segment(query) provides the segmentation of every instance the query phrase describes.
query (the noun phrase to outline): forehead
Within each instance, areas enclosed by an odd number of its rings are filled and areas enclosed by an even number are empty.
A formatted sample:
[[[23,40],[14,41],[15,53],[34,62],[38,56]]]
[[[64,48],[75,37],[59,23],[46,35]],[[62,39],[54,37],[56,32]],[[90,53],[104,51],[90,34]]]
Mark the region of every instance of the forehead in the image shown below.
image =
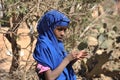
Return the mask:
[[[67,29],[69,27],[65,26],[57,26],[56,29]]]

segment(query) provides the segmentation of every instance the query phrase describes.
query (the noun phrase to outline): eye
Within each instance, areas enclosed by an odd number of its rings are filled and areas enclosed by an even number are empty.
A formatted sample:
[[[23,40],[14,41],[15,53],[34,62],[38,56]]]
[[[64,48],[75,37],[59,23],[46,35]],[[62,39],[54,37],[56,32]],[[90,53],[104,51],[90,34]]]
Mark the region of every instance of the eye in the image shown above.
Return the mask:
[[[65,27],[64,32],[66,32],[67,28],[66,29]]]
[[[65,27],[58,27],[57,30],[62,31],[66,31],[68,29]]]
[[[58,28],[59,32],[60,31],[64,30],[62,28]]]

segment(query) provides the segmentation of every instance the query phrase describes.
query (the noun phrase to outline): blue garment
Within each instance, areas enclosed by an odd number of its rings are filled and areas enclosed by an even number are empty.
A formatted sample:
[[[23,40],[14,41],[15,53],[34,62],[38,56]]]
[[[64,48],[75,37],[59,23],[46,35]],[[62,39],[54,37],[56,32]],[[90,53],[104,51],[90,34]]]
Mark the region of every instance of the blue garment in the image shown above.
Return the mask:
[[[53,70],[59,66],[59,65],[65,57],[66,57],[67,53],[64,48],[63,42],[57,40],[57,38],[55,36],[53,31],[57,26],[68,27],[70,21],[69,18],[62,13],[56,10],[51,10],[47,12],[46,12],[39,21],[37,26],[37,30],[39,34],[38,37],[35,49],[34,48],[33,58],[39,63],[45,66],[51,67],[49,68],[52,70]],[[76,77],[72,68],[72,65],[68,64],[69,65],[65,67],[63,71],[60,75],[56,80],[76,80]]]

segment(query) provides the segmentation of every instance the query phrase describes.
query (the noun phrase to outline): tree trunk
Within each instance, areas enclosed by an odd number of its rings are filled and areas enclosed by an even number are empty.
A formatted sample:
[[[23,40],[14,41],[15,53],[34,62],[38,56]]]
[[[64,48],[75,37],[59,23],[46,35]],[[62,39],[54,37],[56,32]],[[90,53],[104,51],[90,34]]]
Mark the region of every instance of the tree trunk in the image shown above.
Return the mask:
[[[17,69],[19,66],[19,56],[20,58],[19,54],[20,48],[21,50],[20,46],[18,46],[16,39],[16,35],[14,34],[13,33],[11,37],[12,43],[11,41],[12,51],[13,55],[12,62],[10,69],[10,73],[12,73],[17,70]]]
[[[13,57],[12,58],[12,62],[9,73],[12,74],[13,74],[13,72],[17,70],[19,66],[19,57],[20,57],[19,53],[21,49],[20,45],[17,44],[17,33],[18,27],[21,25],[19,23],[21,22],[23,17],[20,15],[18,16],[15,14],[14,13],[12,19],[10,23],[12,24],[11,28],[9,29],[7,35],[6,33],[6,37],[11,44]],[[17,17],[16,18],[16,16],[17,16]]]

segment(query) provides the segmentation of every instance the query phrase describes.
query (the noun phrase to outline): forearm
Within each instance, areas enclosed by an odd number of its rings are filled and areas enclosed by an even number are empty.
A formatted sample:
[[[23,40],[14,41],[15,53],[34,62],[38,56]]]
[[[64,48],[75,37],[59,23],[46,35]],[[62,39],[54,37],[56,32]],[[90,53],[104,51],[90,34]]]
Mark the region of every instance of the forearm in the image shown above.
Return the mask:
[[[55,69],[53,71],[51,70],[46,71],[45,74],[46,80],[54,80],[61,74],[64,69],[69,63],[70,61],[66,58],[64,58],[60,65]]]
[[[55,80],[63,71],[66,66],[70,63],[70,67],[72,64],[72,62],[73,64],[76,60],[84,58],[87,56],[86,52],[82,51],[78,53],[77,52],[71,53],[66,56],[58,67],[52,71],[53,70],[49,70],[45,72],[45,74],[46,80]]]

